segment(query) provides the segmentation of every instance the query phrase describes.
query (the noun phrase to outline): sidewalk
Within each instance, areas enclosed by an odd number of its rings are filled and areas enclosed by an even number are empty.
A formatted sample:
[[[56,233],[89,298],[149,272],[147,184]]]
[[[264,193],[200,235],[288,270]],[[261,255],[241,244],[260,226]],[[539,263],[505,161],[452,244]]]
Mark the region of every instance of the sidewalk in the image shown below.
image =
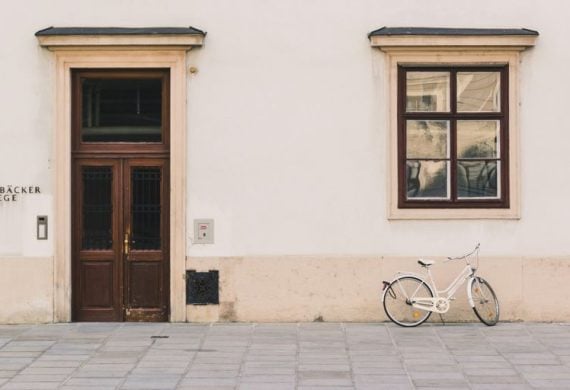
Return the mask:
[[[570,389],[570,324],[504,323],[491,328],[480,324],[425,324],[417,328],[407,329],[384,323],[357,324],[347,323],[255,324],[189,324],[75,323],[31,326],[0,325],[0,389],[252,389],[278,390],[283,389],[506,389],[557,388]]]

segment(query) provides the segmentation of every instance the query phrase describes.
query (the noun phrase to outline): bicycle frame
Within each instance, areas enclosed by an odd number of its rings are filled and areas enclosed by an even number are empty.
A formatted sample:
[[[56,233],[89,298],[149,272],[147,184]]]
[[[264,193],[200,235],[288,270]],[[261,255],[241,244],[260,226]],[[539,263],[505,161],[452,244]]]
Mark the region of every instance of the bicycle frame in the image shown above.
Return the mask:
[[[429,268],[427,268],[427,273],[429,278],[429,282],[425,281],[421,276],[420,278],[423,282],[430,287],[434,294],[434,297],[415,297],[416,291],[408,298],[413,306],[420,309],[435,312],[442,314],[447,312],[450,306],[448,301],[452,300],[454,295],[463,284],[470,279],[474,279],[476,270],[469,264],[467,264],[457,277],[452,281],[448,287],[443,290],[438,290],[435,282]],[[471,295],[470,289],[468,289],[469,302],[473,307],[473,301]],[[405,295],[405,290],[401,292]],[[398,274],[399,276],[403,276],[403,274]],[[417,277],[419,275],[412,275]],[[470,286],[471,282],[467,285]]]

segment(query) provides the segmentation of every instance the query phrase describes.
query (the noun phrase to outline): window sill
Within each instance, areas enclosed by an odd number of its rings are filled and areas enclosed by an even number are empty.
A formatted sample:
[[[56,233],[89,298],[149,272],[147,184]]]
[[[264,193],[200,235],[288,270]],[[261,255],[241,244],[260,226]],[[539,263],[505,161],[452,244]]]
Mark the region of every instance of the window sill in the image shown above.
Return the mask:
[[[507,209],[407,209],[391,208],[388,213],[388,220],[448,220],[471,219],[507,219],[516,220],[520,219],[520,213],[518,209],[511,208]]]

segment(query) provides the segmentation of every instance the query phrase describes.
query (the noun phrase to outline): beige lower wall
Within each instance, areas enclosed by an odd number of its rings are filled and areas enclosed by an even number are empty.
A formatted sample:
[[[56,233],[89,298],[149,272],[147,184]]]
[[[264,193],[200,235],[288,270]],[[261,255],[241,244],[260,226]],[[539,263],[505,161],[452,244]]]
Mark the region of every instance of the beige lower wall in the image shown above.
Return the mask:
[[[0,258],[0,323],[5,324],[34,323],[45,323],[53,321],[53,257],[16,257]]]
[[[389,280],[397,270],[422,272],[415,259],[392,257],[283,256],[279,257],[249,257],[187,258],[187,268],[202,271],[213,269],[220,271],[220,305],[187,306],[186,317],[188,322],[233,321],[283,322],[300,321],[386,321],[380,302],[381,280]],[[497,293],[501,304],[501,319],[511,321],[570,321],[570,306],[565,301],[570,292],[570,257],[540,258],[482,258],[478,273],[490,281]],[[0,324],[45,323],[53,321],[53,259],[49,257],[0,257]],[[444,319],[448,321],[477,321],[467,303],[465,290],[461,289]],[[462,267],[460,263],[438,263],[433,268],[441,287]],[[430,321],[440,321],[439,316],[433,315]]]
[[[199,271],[220,270],[220,305],[187,305],[187,321],[192,322],[231,321],[277,322],[304,321],[386,321],[380,301],[382,281],[391,279],[396,271],[424,272],[415,259],[396,257],[372,257],[285,256],[281,257],[253,257],[187,258],[187,268]],[[497,293],[501,306],[501,320],[512,321],[570,321],[570,306],[565,301],[570,292],[570,257],[550,258],[533,258],[513,257],[509,258],[481,258],[478,273],[489,281]],[[459,292],[448,313],[442,318],[446,321],[478,321],[466,300],[465,286]],[[433,270],[439,290],[450,282],[465,263],[438,261]],[[429,321],[440,322],[439,316],[434,314]]]

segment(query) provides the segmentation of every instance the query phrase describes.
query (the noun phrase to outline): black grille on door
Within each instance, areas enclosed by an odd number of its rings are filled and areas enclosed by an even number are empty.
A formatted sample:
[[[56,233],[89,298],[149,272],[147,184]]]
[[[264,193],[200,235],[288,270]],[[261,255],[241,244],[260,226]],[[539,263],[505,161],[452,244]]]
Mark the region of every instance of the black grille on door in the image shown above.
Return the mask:
[[[161,199],[160,195],[161,169],[156,167],[142,167],[140,168],[134,168],[132,172],[132,235],[131,248],[137,250],[159,250],[161,247],[161,226],[160,222],[161,216]]]
[[[82,236],[82,249],[87,250],[107,250],[112,248],[112,183],[113,177],[111,167],[84,167],[82,171],[83,187],[83,205]]]

